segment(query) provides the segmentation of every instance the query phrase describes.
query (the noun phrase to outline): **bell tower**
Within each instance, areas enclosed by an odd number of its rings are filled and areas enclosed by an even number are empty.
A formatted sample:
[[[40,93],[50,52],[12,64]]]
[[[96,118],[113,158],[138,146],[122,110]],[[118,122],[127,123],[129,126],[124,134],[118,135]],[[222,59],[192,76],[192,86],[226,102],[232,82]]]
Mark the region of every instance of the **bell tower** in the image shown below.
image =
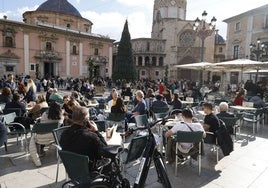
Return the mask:
[[[187,0],[155,0],[154,3],[153,17],[152,34],[152,38],[157,38],[161,39],[161,31],[163,27],[163,22],[167,21],[171,19],[181,20],[185,20],[186,18],[186,12],[187,4]]]

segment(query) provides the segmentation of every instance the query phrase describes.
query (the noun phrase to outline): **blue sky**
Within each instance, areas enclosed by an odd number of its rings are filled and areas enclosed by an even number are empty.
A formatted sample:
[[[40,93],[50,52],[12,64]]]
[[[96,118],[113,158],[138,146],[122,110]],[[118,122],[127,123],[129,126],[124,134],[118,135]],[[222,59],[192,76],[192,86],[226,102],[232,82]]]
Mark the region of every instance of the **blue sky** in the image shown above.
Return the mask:
[[[83,16],[93,22],[93,32],[96,33],[110,36],[110,38],[118,40],[120,39],[121,34],[125,20],[128,19],[130,33],[132,38],[145,37],[150,37],[152,22],[152,13],[154,0],[68,0],[72,5],[78,9]],[[268,0],[187,0],[187,19],[193,20],[197,17],[201,17],[202,12],[206,10],[208,14],[207,18],[210,20],[214,15],[217,19],[216,26],[222,36],[226,39],[226,24],[221,21],[225,19],[263,5],[268,4]],[[7,15],[9,19],[22,21],[22,13],[29,10],[34,10],[46,0],[1,0],[0,5],[0,17]]]

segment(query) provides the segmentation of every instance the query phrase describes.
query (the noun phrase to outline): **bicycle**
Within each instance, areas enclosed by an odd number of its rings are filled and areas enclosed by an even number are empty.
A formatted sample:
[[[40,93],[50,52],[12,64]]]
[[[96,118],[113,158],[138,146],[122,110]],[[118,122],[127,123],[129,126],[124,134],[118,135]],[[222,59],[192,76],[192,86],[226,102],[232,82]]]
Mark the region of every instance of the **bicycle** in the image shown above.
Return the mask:
[[[151,130],[152,127],[159,123],[164,124],[165,119],[156,121],[150,125],[149,123],[146,128],[137,128],[132,131],[148,129],[148,139],[142,157],[139,168],[138,173],[135,180],[133,188],[144,188],[145,184],[152,160],[154,161],[155,166],[159,182],[162,183],[165,188],[171,188],[171,186],[166,170],[162,155],[157,149],[157,142],[155,137]],[[109,146],[102,149],[103,157],[112,159],[108,165],[101,167],[100,173],[104,175],[96,180],[92,181],[89,187],[94,188],[106,188],[110,187],[129,188],[130,186],[129,180],[123,177],[121,172],[120,161],[120,155],[119,155],[122,150],[121,146],[117,146],[109,147]],[[104,172],[106,167],[110,172]]]

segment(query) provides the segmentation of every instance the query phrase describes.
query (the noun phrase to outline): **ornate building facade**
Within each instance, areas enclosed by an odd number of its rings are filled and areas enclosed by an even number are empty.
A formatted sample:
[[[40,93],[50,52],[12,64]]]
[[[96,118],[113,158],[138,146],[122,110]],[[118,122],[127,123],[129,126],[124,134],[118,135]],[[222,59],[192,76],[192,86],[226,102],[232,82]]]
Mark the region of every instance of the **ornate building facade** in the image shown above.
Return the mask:
[[[226,60],[235,59],[243,59],[241,58],[263,61],[268,61],[268,4],[255,9],[253,9],[248,11],[224,20],[227,24],[227,29],[226,52]],[[230,82],[236,83],[241,81],[241,73],[235,72],[231,72],[229,77],[231,78]],[[252,53],[251,44],[257,45],[258,40],[263,46],[262,52],[257,55],[256,53]],[[244,78],[245,80],[249,78]]]
[[[108,38],[91,32],[93,23],[89,20],[82,17],[78,11],[66,0],[47,0],[34,11],[28,11],[23,14],[23,22],[19,22],[10,20],[6,17],[0,20],[0,27],[2,34],[0,38],[0,69],[0,75],[11,73],[15,75],[29,75],[33,77],[37,76],[41,78],[45,76],[49,77],[53,76],[70,77],[88,77],[89,73],[88,63],[93,60],[94,76],[111,77],[112,55],[112,49],[114,40]]]
[[[178,69],[173,66],[177,65],[200,62],[201,58],[201,39],[198,38],[193,28],[194,21],[190,20],[186,20],[187,4],[187,0],[155,0],[154,3],[153,18],[151,38],[138,38],[132,40],[132,46],[134,53],[134,61],[138,69],[140,78],[163,79],[166,74],[169,80],[183,79],[196,80],[200,78],[199,71]],[[215,35],[214,33],[205,40],[204,55],[204,61],[210,62],[214,62],[215,42]]]

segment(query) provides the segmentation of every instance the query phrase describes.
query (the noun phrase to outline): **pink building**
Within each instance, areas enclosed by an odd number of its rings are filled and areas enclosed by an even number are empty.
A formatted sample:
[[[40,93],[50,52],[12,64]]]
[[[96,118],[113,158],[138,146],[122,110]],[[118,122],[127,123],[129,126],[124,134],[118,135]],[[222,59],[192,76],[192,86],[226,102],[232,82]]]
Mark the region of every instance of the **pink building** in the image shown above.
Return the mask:
[[[12,21],[5,17],[0,20],[0,26],[2,34],[0,38],[0,67],[0,75],[11,73],[15,75],[31,75],[34,79],[37,74],[40,78],[44,76],[79,77],[88,77],[89,73],[89,69],[88,62],[93,62],[92,70],[94,76],[111,77],[112,57],[112,49],[114,40],[108,38],[91,32],[93,23],[89,20],[82,17],[78,11],[66,0],[47,0],[34,11],[28,11],[23,14],[23,22]]]

